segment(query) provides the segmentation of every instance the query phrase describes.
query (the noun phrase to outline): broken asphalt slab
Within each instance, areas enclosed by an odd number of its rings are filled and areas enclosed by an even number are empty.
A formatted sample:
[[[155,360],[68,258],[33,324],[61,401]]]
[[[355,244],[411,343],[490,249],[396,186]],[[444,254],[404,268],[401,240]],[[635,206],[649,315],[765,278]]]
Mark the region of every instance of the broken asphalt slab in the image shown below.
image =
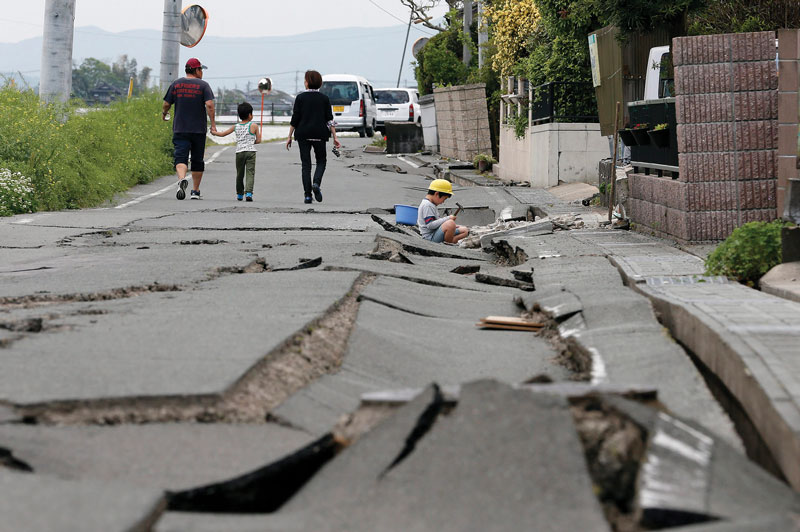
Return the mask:
[[[691,420],[670,415],[618,397],[606,397],[608,403],[631,418],[648,432],[648,442],[637,480],[637,505],[642,514],[643,523],[649,528],[660,528],[720,519],[732,522],[747,521],[754,516],[770,514],[777,515],[800,511],[800,496],[788,486],[768,473],[723,440]]]
[[[136,298],[91,304],[96,313],[63,318],[61,330],[28,335],[5,351],[0,367],[0,388],[4,400],[18,405],[61,400],[92,400],[127,397],[217,395],[228,389],[256,363],[293,334],[321,316],[349,292],[359,274],[352,272],[308,271],[231,275],[204,284],[199,289],[185,292],[146,294]]]
[[[126,486],[118,483],[77,481],[65,480],[52,476],[13,472],[0,468],[0,530],[6,531],[47,532],[143,532],[150,529],[167,506],[162,490]]]
[[[736,399],[766,445],[789,483],[797,489],[800,485],[800,385],[797,378],[798,368],[797,346],[800,341],[800,304],[757,291],[736,283],[654,284],[636,285],[650,299],[674,337],[685,345],[724,385]]]
[[[518,316],[519,312],[507,293],[486,293],[450,288],[428,286],[396,278],[379,277],[362,291],[360,300],[368,300],[409,313],[433,317],[447,317],[453,319],[461,319],[477,322],[482,316],[491,315]]]
[[[277,212],[263,211],[258,213],[242,212],[197,211],[189,213],[178,213],[168,216],[140,220],[130,225],[130,229],[154,229],[168,228],[226,230],[239,231],[243,230],[264,231],[287,230],[342,231],[365,231],[375,226],[369,214],[342,214],[326,212]]]
[[[272,412],[280,419],[316,434],[329,430],[341,415],[348,413],[358,405],[362,393],[390,387],[421,387],[433,380],[445,383],[458,383],[483,378],[492,378],[511,383],[517,383],[533,376],[547,374],[554,380],[563,380],[569,377],[569,371],[550,360],[556,355],[549,343],[531,333],[514,331],[483,331],[475,327],[476,319],[444,316],[433,318],[413,314],[364,299],[361,305],[340,372],[330,375],[323,381],[318,381],[288,399]],[[397,287],[379,287],[371,297],[391,297]],[[326,405],[328,420],[313,415],[322,404]],[[364,384],[360,386],[348,384],[354,376]],[[331,389],[335,390],[340,399],[331,402]],[[332,384],[341,378],[345,383]],[[446,298],[439,305],[446,304]]]
[[[479,251],[467,250],[461,248],[457,246],[440,243],[436,243],[426,240],[421,237],[408,236],[397,233],[384,232],[378,234],[378,239],[383,239],[392,241],[401,246],[403,250],[416,255],[461,259],[473,261],[483,261],[490,260],[492,257]]]
[[[123,478],[126,484],[161,490],[185,489],[245,473],[309,443],[311,437],[306,433],[273,424],[248,425],[242,424],[223,424],[170,423],[158,424],[106,426],[42,426],[18,424],[0,425],[0,447],[12,451],[14,457],[32,468],[38,474],[76,481],[113,482]]]
[[[482,381],[463,386],[460,404],[449,414],[438,412],[430,389],[344,451],[317,474],[277,515],[307,513],[323,518],[326,530],[513,530],[530,529],[607,531],[608,526],[592,490],[583,455],[566,399],[516,390],[497,382]]]

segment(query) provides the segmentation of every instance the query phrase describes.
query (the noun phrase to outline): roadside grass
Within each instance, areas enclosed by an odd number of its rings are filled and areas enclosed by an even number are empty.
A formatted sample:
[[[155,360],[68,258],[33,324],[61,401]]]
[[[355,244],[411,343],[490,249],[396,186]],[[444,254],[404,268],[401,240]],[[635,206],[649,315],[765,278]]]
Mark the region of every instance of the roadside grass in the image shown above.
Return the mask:
[[[120,101],[102,109],[79,113],[76,105],[42,104],[34,92],[0,87],[0,171],[5,178],[0,189],[0,216],[44,210],[76,209],[100,205],[134,185],[149,182],[172,171],[171,123],[160,120],[161,97],[154,91],[128,101]]]

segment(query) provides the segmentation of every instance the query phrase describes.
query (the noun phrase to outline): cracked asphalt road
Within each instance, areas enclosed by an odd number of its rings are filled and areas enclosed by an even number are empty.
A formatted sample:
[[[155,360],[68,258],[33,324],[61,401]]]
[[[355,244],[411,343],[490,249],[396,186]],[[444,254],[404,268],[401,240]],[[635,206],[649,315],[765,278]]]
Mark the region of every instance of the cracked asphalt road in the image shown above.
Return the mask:
[[[234,148],[211,146],[200,201],[176,201],[169,176],[136,188],[103,208],[26,215],[0,220],[0,515],[11,515],[0,530],[412,530],[521,529],[544,517],[544,529],[605,529],[608,517],[597,502],[566,398],[531,397],[510,387],[527,381],[562,382],[578,378],[556,360],[564,354],[553,343],[531,333],[477,330],[474,323],[488,315],[520,316],[519,289],[476,282],[476,271],[513,281],[512,271],[535,266],[495,264],[493,254],[427,243],[415,237],[387,231],[373,217],[397,204],[418,205],[431,173],[379,155],[362,153],[363,140],[346,137],[343,159],[330,158],[323,183],[324,203],[303,204],[297,152],[277,143],[259,145],[253,204],[234,200]],[[317,472],[301,466],[321,452],[319,444],[337,425],[355,424],[364,392],[471,383],[462,409],[443,409],[421,433],[428,391],[348,449],[279,512],[258,516],[166,512],[172,492],[234,479],[234,496],[263,493],[258,470],[301,484]],[[536,288],[557,300],[570,295],[589,343],[606,323],[591,319],[608,294],[593,295],[598,272],[611,279],[614,290],[624,290],[611,263],[591,251],[543,269]],[[677,389],[665,389],[663,399],[683,415],[702,409],[701,421],[725,445],[738,443],[729,422],[694,374],[691,397],[681,397]],[[467,207],[486,207],[497,213],[518,201],[502,188],[454,188],[459,202]],[[613,386],[660,383],[646,362],[623,357],[606,368]],[[630,327],[653,332],[645,341],[658,353],[680,351],[661,331],[652,312],[635,312]],[[419,440],[416,449],[381,482],[374,480],[409,439]],[[797,500],[762,478],[763,492],[782,502],[777,511],[795,507]],[[537,242],[553,247],[578,244],[554,235]],[[345,486],[350,482],[360,485],[350,493],[331,493],[331,486]],[[406,174],[381,171],[377,164],[402,165]],[[485,490],[491,490],[491,512],[479,508]],[[568,271],[572,280],[560,288],[558,274]],[[370,421],[373,425],[391,415],[383,412]],[[384,260],[400,252],[404,261]],[[295,493],[278,493],[281,502]]]

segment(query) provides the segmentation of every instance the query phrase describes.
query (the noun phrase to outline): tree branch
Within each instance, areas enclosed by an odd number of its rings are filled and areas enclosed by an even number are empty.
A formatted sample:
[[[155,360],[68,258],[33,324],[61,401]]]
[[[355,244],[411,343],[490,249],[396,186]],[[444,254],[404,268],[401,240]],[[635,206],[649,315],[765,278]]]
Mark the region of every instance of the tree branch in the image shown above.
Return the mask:
[[[439,5],[442,0],[399,0],[402,4],[411,10],[411,18],[414,20],[420,20],[422,25],[430,29],[441,32],[447,29],[444,27],[430,22],[431,17],[428,12]],[[444,0],[450,9],[458,8],[461,4],[461,0]]]

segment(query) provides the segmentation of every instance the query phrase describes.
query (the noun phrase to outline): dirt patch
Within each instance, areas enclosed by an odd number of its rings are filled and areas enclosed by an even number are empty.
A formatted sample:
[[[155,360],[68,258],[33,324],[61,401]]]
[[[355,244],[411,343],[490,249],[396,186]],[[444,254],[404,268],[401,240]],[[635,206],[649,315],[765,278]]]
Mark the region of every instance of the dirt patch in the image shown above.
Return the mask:
[[[571,411],[585,454],[595,493],[600,501],[606,517],[613,530],[619,532],[634,532],[646,529],[640,525],[640,517],[635,510],[636,480],[641,462],[645,453],[647,437],[647,432],[627,417],[610,407],[597,397],[587,397],[571,400]]]
[[[322,317],[308,324],[263,358],[223,395],[212,395],[177,397],[125,398],[112,400],[82,401],[69,401],[19,407],[14,410],[28,423],[57,424],[89,424],[112,425],[126,423],[170,422],[185,421],[208,422],[238,422],[261,423],[268,421],[269,412],[294,393],[325,374],[334,372],[340,367],[359,307],[358,295],[375,277],[368,274],[361,274],[349,292],[329,309]]]
[[[80,294],[37,294],[14,297],[6,297],[0,298],[0,309],[4,310],[25,309],[49,305],[65,303],[105,301],[133,297],[147,293],[180,291],[182,287],[172,284],[165,285],[154,283],[150,285],[128,287],[99,292]]]
[[[557,354],[552,361],[566,368],[570,371],[570,380],[581,381],[589,381],[591,377],[592,363],[591,356],[583,351],[574,340],[562,338],[559,329],[559,323],[549,315],[541,310],[537,303],[531,311],[522,312],[521,318],[546,324],[537,334],[549,342]]]

